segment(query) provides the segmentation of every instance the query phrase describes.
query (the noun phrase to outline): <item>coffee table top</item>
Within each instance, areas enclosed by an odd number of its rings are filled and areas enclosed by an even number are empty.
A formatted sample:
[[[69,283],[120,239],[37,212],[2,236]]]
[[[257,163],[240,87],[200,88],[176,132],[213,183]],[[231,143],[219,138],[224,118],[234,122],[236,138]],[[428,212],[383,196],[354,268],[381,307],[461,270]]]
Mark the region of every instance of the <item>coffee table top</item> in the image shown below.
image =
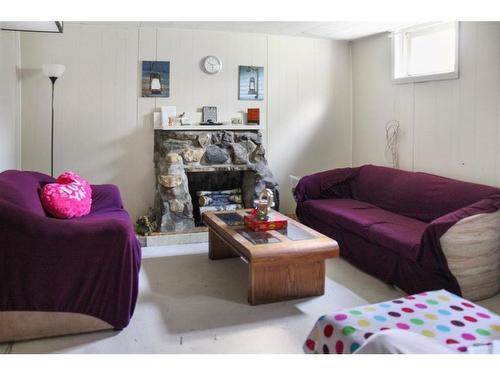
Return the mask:
[[[261,232],[256,232],[246,227],[243,220],[244,215],[250,213],[249,209],[233,211],[217,211],[204,213],[203,218],[204,223],[233,247],[246,260],[254,262],[266,261],[279,262],[286,258],[305,258],[309,260],[331,258],[339,255],[339,249],[336,241],[286,216],[288,223],[287,228],[279,230],[273,230]],[[274,214],[280,214],[273,211]]]

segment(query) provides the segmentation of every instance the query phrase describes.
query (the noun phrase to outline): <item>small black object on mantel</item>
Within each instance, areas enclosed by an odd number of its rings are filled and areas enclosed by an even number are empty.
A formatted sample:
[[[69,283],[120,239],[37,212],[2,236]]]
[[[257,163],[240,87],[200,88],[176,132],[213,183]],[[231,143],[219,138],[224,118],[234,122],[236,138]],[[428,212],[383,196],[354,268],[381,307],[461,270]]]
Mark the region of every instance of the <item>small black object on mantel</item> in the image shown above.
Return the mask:
[[[222,125],[222,123],[220,122],[213,122],[210,120],[209,120],[205,122],[201,122],[200,125]]]

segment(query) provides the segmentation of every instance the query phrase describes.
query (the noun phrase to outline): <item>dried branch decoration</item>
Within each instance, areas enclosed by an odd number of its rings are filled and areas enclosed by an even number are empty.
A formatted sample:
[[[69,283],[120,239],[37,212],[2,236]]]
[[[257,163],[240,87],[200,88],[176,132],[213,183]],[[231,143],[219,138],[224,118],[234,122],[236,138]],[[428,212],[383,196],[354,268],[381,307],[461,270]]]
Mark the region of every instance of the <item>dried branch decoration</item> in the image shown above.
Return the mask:
[[[385,127],[386,137],[386,143],[385,154],[386,160],[390,159],[393,168],[399,168],[399,146],[400,126],[399,121],[395,120],[391,120],[386,123]]]

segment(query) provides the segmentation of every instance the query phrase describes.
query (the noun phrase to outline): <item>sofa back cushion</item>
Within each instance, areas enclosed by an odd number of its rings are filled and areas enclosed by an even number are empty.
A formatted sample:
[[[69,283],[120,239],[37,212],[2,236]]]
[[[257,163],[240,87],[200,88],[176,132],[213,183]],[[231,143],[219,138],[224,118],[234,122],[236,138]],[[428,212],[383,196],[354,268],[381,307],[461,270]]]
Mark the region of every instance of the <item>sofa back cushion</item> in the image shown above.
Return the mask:
[[[370,203],[384,209],[406,216],[427,222],[434,220],[439,217],[456,210],[474,203],[492,194],[499,193],[500,189],[494,187],[460,181],[420,172],[409,172],[391,168],[369,165],[365,165],[360,168],[358,175],[352,183],[351,188],[354,198]]]
[[[54,182],[50,177],[40,173],[34,172],[26,172],[14,170],[9,170],[4,172],[0,173],[0,201],[4,200],[23,209],[41,216],[46,216],[39,197],[39,190],[41,186],[48,182]]]

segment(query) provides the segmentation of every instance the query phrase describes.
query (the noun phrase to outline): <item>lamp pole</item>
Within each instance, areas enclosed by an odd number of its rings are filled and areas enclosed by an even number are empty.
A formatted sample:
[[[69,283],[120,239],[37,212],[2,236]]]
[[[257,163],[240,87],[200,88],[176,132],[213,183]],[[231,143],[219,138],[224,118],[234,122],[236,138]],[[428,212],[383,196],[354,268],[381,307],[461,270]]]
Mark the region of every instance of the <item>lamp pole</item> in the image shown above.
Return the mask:
[[[65,70],[65,66],[60,64],[43,64],[42,68],[44,75],[50,79],[52,85],[51,90],[51,143],[50,147],[51,157],[50,164],[51,162],[50,170],[51,176],[54,177],[54,99],[55,83],[58,78],[62,76]]]
[[[54,177],[53,167],[54,165],[53,161],[54,149],[54,91],[55,83],[57,79],[57,77],[49,77],[50,80],[52,84],[52,88],[51,107],[51,176]]]

